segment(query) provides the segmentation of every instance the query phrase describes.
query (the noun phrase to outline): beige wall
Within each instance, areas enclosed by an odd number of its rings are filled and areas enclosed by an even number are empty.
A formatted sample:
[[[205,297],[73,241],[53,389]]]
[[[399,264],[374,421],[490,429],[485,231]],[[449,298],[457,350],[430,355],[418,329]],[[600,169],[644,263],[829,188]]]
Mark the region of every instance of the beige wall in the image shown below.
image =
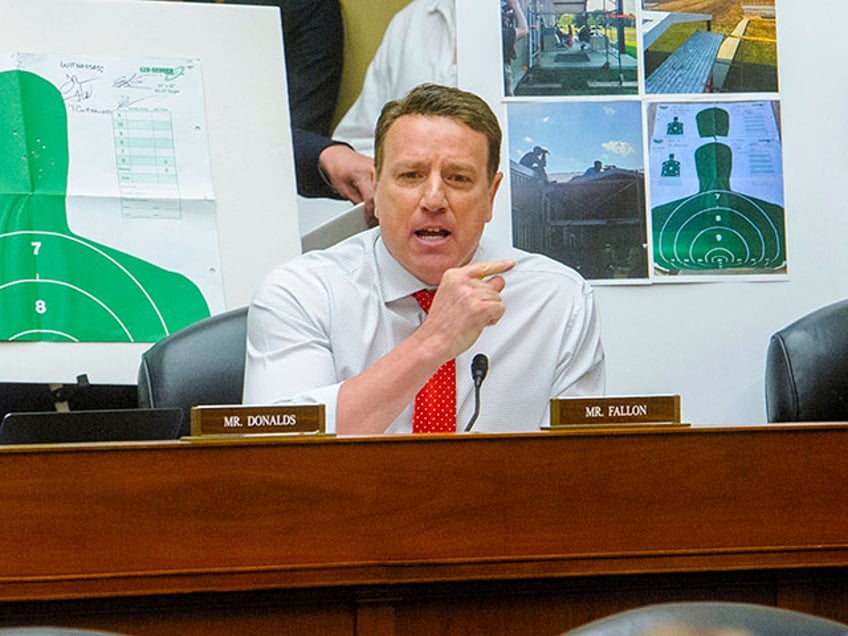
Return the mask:
[[[336,114],[336,120],[340,119],[359,94],[367,67],[381,40],[386,27],[396,12],[408,4],[411,0],[340,0],[345,30],[345,57],[340,94]]]

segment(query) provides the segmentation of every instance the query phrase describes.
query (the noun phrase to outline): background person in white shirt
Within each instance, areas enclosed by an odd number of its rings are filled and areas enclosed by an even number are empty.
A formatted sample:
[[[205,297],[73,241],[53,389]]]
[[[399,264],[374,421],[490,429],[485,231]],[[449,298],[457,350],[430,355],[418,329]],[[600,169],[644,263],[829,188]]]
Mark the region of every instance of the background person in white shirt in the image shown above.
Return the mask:
[[[357,152],[374,157],[374,128],[382,108],[388,101],[400,98],[417,85],[427,82],[451,86],[457,86],[455,7],[454,0],[413,0],[393,17],[366,72],[361,93],[334,130],[333,138],[350,144]]]
[[[593,291],[575,271],[548,258],[482,240],[503,175],[498,169],[501,133],[497,119],[483,99],[455,88],[428,84],[417,87],[404,98],[386,104],[377,126],[374,181],[376,214],[381,227],[357,235],[327,250],[310,252],[272,270],[260,286],[249,309],[244,403],[320,402],[327,405],[328,429],[342,435],[410,431],[414,396],[443,363],[457,359],[457,426],[461,431],[474,409],[473,383],[468,371],[473,354],[483,352],[490,358],[490,372],[483,388],[482,411],[474,431],[534,431],[549,420],[549,399],[561,395],[602,395],[604,387],[604,357]],[[438,288],[429,314],[425,314],[411,295],[422,288]]]

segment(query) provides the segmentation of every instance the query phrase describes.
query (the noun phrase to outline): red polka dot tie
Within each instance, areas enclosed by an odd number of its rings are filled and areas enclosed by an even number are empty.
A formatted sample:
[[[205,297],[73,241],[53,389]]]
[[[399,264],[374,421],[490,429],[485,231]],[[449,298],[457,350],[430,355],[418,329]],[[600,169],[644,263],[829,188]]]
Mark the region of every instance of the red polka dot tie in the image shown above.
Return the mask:
[[[413,433],[425,433],[456,432],[456,379],[455,360],[450,360],[441,366],[416,396],[414,405],[413,426]],[[415,293],[414,297],[425,312],[429,312],[435,291],[422,290]]]

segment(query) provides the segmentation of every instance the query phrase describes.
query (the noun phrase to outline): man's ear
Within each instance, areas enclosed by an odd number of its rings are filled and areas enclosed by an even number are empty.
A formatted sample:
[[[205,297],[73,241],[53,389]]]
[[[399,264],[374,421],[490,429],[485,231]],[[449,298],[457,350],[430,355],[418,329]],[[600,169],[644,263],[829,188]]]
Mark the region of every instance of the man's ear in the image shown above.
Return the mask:
[[[369,176],[370,178],[375,201],[373,213],[375,219],[379,219],[379,215],[376,203],[378,183],[377,178],[375,167],[374,168],[373,163],[369,171]]]
[[[498,171],[495,175],[489,188],[489,218],[486,220],[491,220],[493,212],[494,201],[499,188],[502,182],[503,176],[503,172]]]

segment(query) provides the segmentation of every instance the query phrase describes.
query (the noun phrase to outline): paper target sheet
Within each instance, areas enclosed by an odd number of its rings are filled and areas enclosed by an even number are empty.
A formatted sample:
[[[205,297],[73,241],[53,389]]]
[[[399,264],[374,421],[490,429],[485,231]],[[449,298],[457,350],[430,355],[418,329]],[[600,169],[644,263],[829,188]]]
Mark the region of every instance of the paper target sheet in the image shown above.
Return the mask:
[[[652,214],[655,264],[659,273],[672,275],[738,273],[760,275],[784,274],[786,270],[786,236],[783,200],[782,154],[776,102],[761,100],[734,102],[665,103],[653,104],[653,131],[650,145]]]
[[[210,170],[201,68],[197,59],[133,58],[21,53],[0,55],[0,331],[0,339],[8,341],[153,342],[224,307],[215,201]]]

